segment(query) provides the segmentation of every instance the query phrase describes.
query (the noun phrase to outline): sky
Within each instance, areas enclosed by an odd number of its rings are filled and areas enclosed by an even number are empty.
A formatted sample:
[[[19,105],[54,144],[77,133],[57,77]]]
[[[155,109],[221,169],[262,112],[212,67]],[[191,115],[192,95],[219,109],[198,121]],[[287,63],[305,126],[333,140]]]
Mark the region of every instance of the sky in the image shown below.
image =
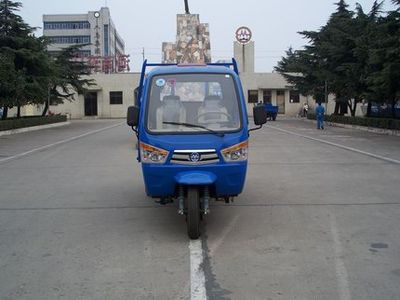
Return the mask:
[[[241,26],[247,26],[252,30],[255,47],[255,66],[256,72],[270,72],[290,46],[297,50],[307,43],[297,32],[305,30],[316,30],[325,25],[330,16],[335,10],[337,0],[247,0],[243,1],[231,0],[189,0],[190,13],[199,14],[202,23],[210,23],[211,51],[213,61],[221,59],[230,59],[233,55],[233,44],[236,29]],[[23,5],[20,14],[26,23],[34,27],[42,27],[42,14],[65,14],[84,13],[97,10],[105,6],[109,7],[114,22],[118,31],[124,40],[126,47],[126,53],[130,55],[131,65],[131,71],[139,71],[142,63],[142,49],[144,48],[145,56],[150,62],[161,62],[161,42],[176,42],[176,14],[185,12],[183,0],[36,0],[19,0]],[[365,12],[369,12],[374,0],[347,0],[350,9],[354,10],[356,2],[360,3]],[[383,10],[393,10],[394,7],[389,0],[385,0]],[[42,35],[42,29],[38,29],[36,35]]]

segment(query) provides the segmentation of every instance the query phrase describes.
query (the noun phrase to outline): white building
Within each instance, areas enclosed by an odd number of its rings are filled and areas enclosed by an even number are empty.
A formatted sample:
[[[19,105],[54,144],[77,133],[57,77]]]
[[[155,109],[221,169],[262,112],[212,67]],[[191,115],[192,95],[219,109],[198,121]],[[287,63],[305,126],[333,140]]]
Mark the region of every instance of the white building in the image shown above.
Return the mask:
[[[90,56],[115,57],[125,54],[125,45],[124,41],[118,33],[116,28],[111,18],[109,9],[104,7],[97,11],[91,11],[86,14],[69,14],[47,15],[43,15],[43,35],[49,38],[51,43],[47,49],[51,52],[56,52],[71,45],[82,44],[90,44],[81,48],[79,55],[86,57]]]
[[[97,73],[89,77],[94,79],[95,85],[89,87],[85,95],[75,95],[76,100],[72,102],[66,101],[62,105],[50,106],[50,111],[53,113],[57,113],[68,114],[70,118],[78,119],[87,117],[94,118],[125,118],[128,106],[134,105],[134,91],[137,86],[140,79],[140,73],[125,73],[107,74]]]

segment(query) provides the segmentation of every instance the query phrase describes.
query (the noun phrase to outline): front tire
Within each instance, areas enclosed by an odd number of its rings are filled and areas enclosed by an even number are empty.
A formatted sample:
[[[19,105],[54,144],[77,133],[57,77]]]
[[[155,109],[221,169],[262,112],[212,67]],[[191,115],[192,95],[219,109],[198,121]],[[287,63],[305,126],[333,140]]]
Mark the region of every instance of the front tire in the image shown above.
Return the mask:
[[[187,193],[187,223],[188,235],[190,239],[198,239],[200,235],[200,201],[199,192],[198,188],[194,187],[189,187]]]

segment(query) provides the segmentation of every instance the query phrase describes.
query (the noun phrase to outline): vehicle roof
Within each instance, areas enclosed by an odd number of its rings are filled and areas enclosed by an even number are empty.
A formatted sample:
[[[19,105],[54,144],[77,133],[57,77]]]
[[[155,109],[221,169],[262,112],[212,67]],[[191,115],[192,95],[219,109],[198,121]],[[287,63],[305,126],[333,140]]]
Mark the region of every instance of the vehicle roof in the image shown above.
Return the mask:
[[[181,74],[194,73],[214,73],[229,74],[236,75],[236,73],[230,68],[224,66],[202,65],[175,65],[171,66],[164,66],[156,67],[148,73],[148,76],[152,76],[166,74],[176,74],[183,73]]]

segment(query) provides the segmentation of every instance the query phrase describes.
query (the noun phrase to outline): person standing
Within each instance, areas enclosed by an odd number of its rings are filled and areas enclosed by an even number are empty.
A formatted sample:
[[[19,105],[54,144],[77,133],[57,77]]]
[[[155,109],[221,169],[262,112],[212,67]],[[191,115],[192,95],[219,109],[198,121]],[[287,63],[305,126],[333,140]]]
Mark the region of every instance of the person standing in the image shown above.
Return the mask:
[[[322,107],[321,102],[318,102],[318,105],[315,110],[317,121],[317,129],[324,129],[324,118],[325,110],[323,106]]]
[[[303,117],[306,117],[307,118],[308,111],[309,107],[307,103],[305,102],[303,105]]]

